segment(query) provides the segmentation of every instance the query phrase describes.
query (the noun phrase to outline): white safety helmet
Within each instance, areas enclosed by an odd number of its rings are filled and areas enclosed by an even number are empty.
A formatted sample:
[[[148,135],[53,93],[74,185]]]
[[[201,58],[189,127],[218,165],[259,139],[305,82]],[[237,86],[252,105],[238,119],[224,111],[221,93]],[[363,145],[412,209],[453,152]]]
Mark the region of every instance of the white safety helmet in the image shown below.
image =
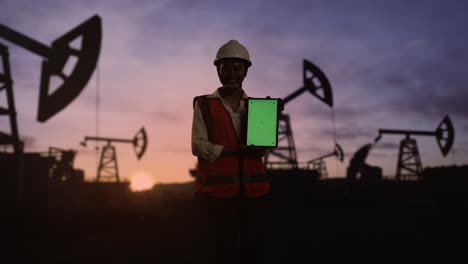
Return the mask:
[[[241,44],[236,40],[230,40],[222,46],[219,49],[216,55],[216,59],[214,60],[214,64],[215,66],[219,66],[220,60],[230,58],[234,58],[241,59],[245,61],[248,68],[252,65],[249,54],[248,50]]]

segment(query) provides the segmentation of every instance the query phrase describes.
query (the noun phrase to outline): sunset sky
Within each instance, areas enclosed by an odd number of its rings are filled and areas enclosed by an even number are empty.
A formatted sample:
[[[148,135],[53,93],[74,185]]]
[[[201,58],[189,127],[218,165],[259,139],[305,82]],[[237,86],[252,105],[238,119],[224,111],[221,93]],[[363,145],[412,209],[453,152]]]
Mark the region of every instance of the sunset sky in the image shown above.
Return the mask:
[[[420,0],[302,1],[272,1],[260,0],[238,1],[147,0],[123,1],[42,1],[0,0],[0,23],[47,45],[93,15],[99,15],[103,23],[103,39],[99,65],[99,79],[95,74],[78,98],[64,110],[45,123],[36,122],[42,58],[0,38],[0,42],[9,48],[20,135],[25,140],[27,152],[47,151],[50,146],[78,151],[74,166],[83,169],[90,180],[96,177],[97,155],[92,142],[85,148],[79,145],[85,136],[97,136],[131,139],[143,125],[148,133],[149,145],[145,154],[139,162],[130,144],[116,144],[119,169],[123,178],[129,178],[136,172],[145,172],[157,183],[182,182],[191,180],[188,170],[196,164],[196,158],[191,154],[190,141],[193,96],[212,93],[220,85],[213,62],[217,49],[230,39],[237,39],[249,49],[253,64],[244,83],[244,88],[251,97],[284,97],[302,86],[302,62],[305,58],[320,67],[329,79],[334,93],[337,140],[345,152],[345,161],[341,163],[332,158],[326,159],[329,173],[333,177],[343,177],[349,160],[357,149],[376,138],[379,128],[390,128],[434,131],[445,115],[449,115],[455,127],[455,143],[451,153],[443,157],[434,137],[416,137],[424,166],[459,165],[468,163],[468,32],[467,1]],[[290,114],[299,160],[303,162],[332,152],[334,147],[331,109],[310,94],[306,93],[285,106],[284,112]],[[369,164],[383,167],[384,175],[395,175],[399,141],[404,137],[385,135],[367,159]],[[96,121],[96,101],[98,84],[100,88],[99,127]],[[0,117],[0,131],[9,132],[8,118]],[[5,93],[0,91],[0,105],[6,106]]]

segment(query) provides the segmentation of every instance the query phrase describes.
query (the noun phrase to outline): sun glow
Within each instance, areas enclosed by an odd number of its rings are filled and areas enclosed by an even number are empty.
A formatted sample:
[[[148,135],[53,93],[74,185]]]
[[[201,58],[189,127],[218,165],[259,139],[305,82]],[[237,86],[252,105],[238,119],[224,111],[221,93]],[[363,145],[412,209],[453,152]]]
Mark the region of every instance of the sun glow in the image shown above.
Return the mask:
[[[145,172],[141,171],[132,174],[130,178],[130,189],[133,191],[142,191],[147,190],[152,188],[155,183],[155,181],[151,175]]]

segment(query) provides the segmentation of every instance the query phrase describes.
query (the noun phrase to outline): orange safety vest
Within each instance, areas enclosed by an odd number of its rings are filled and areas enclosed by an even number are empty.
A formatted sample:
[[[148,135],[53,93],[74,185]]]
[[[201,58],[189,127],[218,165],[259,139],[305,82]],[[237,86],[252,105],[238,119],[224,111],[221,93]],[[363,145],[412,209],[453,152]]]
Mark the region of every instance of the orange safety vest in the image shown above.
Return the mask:
[[[197,174],[195,184],[195,196],[202,197],[230,198],[239,196],[243,192],[248,197],[258,197],[269,193],[270,186],[265,173],[263,162],[261,157],[238,157],[234,156],[224,157],[220,156],[215,161],[210,162],[199,157],[198,159]],[[215,144],[231,147],[239,146],[238,140],[231,117],[222,104],[219,98],[209,98],[205,96],[194,97],[194,104],[198,100],[202,113],[205,124],[207,128],[209,141]]]

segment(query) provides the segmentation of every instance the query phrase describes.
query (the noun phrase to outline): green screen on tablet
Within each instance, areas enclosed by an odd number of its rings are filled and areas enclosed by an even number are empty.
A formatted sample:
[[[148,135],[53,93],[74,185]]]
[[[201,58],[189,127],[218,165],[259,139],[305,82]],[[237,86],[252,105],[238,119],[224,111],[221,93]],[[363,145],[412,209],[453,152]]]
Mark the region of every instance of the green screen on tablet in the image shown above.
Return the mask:
[[[277,147],[278,133],[278,99],[254,98],[247,98],[247,129],[246,144],[247,146],[270,147]]]

